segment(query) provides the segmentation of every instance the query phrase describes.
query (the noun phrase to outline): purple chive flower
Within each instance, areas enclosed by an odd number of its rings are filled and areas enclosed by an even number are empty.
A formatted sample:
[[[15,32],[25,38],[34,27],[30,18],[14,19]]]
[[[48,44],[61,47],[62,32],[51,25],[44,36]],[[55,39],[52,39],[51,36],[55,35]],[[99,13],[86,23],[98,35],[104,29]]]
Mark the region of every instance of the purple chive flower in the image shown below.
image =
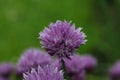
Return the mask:
[[[111,67],[109,71],[109,75],[111,79],[112,80],[120,80],[120,60],[118,61]]]
[[[14,68],[13,64],[7,62],[5,63],[1,63],[0,66],[0,76],[5,77],[9,77],[11,73],[12,73]]]
[[[64,59],[67,73],[69,77],[70,76],[72,79],[73,80],[85,80],[85,70],[84,69],[85,65],[83,61],[84,60],[82,60],[80,55],[73,55],[72,57],[71,55],[71,60],[69,59]]]
[[[80,45],[85,44],[86,40],[85,37],[87,36],[82,32],[81,31],[82,28],[79,27],[78,29],[75,29],[75,24],[71,24],[71,22],[64,21],[64,22],[58,20],[58,21],[55,22],[57,23],[51,23],[49,26],[49,28],[45,28],[43,32],[40,32],[40,37],[42,46],[44,47],[49,54],[53,56],[54,55],[55,55],[61,58],[65,57],[69,58],[69,56],[73,54]]]
[[[53,66],[49,66],[51,65],[47,66],[49,65],[46,66],[42,68],[39,66],[37,70],[36,70],[33,68],[29,74],[29,72],[24,74],[24,80],[64,80],[63,76],[63,72],[58,70],[58,68]]]
[[[52,62],[52,60],[50,56],[44,52],[38,49],[31,48],[31,49],[26,50],[21,57],[18,62],[17,67],[18,75],[20,72],[20,74],[27,71],[31,69],[31,67],[38,67],[38,65],[43,66],[44,66]]]
[[[85,69],[87,72],[91,72],[97,65],[97,61],[96,58],[91,55],[87,55],[89,54],[85,55],[82,55],[81,58],[85,65]]]

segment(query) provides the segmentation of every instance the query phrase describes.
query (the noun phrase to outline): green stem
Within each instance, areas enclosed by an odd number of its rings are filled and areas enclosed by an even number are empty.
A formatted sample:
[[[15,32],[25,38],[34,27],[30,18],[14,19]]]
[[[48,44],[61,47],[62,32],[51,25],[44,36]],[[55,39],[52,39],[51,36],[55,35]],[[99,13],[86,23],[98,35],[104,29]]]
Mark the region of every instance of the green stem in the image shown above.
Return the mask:
[[[64,74],[63,75],[66,80],[71,80],[69,76],[67,75],[66,70],[65,63],[63,59],[61,60],[62,66],[62,67]]]

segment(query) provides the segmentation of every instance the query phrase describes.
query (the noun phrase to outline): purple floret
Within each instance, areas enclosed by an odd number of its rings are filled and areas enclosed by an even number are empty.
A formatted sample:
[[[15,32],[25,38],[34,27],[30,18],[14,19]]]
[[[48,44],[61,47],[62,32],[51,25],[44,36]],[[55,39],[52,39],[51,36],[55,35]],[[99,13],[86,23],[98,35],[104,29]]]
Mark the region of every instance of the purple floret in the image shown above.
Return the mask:
[[[78,29],[75,29],[75,24],[71,24],[71,22],[64,21],[64,22],[58,20],[58,21],[55,22],[57,23],[51,23],[48,28],[45,28],[44,31],[39,33],[40,35],[41,43],[43,47],[44,47],[49,54],[53,56],[54,55],[60,58],[66,57],[68,58],[77,50],[75,49],[79,49],[77,48],[81,46],[79,45],[85,44],[86,40],[85,37],[86,39],[86,35],[82,32],[81,31],[82,28],[79,27]]]
[[[48,66],[43,67],[43,68],[39,66],[37,70],[33,68],[31,71],[32,72],[28,72],[24,74],[24,80],[64,80],[63,76],[63,72],[58,70],[58,68],[53,66],[51,66],[49,65],[50,66],[46,65]]]
[[[17,67],[18,75],[20,72],[20,74],[24,72],[28,71],[32,68],[34,67],[34,68],[38,67],[39,64],[41,67],[47,65],[51,63],[52,61],[51,57],[46,53],[38,49],[32,48],[31,48],[27,50],[23,53],[18,62]]]

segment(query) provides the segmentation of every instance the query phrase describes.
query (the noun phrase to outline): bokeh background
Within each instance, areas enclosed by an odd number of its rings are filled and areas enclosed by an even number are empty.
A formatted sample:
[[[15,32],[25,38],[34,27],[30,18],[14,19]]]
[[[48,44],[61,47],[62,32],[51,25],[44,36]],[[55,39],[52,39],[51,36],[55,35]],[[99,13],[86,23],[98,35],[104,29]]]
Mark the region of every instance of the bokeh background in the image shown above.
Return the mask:
[[[71,21],[76,24],[77,27],[83,27],[83,31],[86,33],[88,41],[86,45],[81,46],[78,51],[82,54],[87,53],[94,55],[98,60],[98,65],[93,75],[89,76],[89,79],[96,80],[105,80],[109,66],[117,60],[120,59],[120,7],[120,0],[0,0],[0,62],[5,61],[11,61],[16,62],[22,52],[26,49],[30,47],[40,47],[39,41],[38,36],[39,38],[39,33],[46,25],[47,27],[50,22],[54,22],[57,20],[64,20]]]

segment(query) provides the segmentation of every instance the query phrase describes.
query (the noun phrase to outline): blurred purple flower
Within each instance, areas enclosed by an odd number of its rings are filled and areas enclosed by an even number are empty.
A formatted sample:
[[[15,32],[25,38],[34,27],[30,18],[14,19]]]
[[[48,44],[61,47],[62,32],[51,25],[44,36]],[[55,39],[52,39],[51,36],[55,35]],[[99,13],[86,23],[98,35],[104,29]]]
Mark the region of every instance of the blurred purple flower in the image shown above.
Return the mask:
[[[86,35],[82,32],[81,31],[82,28],[79,27],[78,29],[75,29],[75,24],[72,24],[71,26],[71,22],[64,21],[64,22],[58,20],[58,21],[55,22],[57,23],[51,23],[49,26],[49,28],[45,28],[44,31],[39,33],[40,35],[41,43],[42,45],[46,50],[49,54],[53,56],[54,55],[59,57],[60,58],[67,57],[68,59],[70,55],[72,55],[81,44],[86,44],[84,43],[88,40],[85,40]]]
[[[112,80],[120,80],[120,60],[118,61],[111,67],[109,71],[109,75],[111,79]]]
[[[85,72],[84,68],[85,66],[84,62],[81,57],[80,55],[75,55],[71,56],[71,59],[64,59],[67,73],[72,79],[73,80],[85,80]]]
[[[10,79],[3,77],[0,76],[0,80],[10,80]]]
[[[81,58],[83,62],[85,65],[85,69],[87,72],[91,72],[97,65],[97,61],[96,58],[91,55],[87,54],[85,55],[81,55]]]
[[[38,67],[38,65],[43,66],[47,65],[52,62],[52,60],[50,56],[44,52],[38,49],[31,48],[27,50],[26,50],[22,56],[20,58],[18,62],[17,67],[18,75],[20,72],[20,74],[29,70],[34,67]]]
[[[86,80],[86,75],[85,70],[81,70],[83,71],[76,74],[73,74],[72,76],[72,80]]]
[[[70,61],[69,59],[64,59],[66,68],[68,73],[78,73],[82,71],[84,69],[85,65],[83,61],[84,60],[82,60],[80,55],[75,55],[71,56],[71,57]]]
[[[5,63],[1,63],[0,66],[0,76],[5,77],[9,77],[12,72],[13,72],[14,68],[13,64],[6,62]]]
[[[63,76],[63,72],[58,70],[59,69],[53,66],[49,66],[51,65],[47,66],[49,65],[46,66],[42,68],[39,66],[37,70],[36,70],[33,68],[30,73],[28,72],[24,74],[24,80],[64,80]]]
[[[97,62],[95,58],[93,56],[89,55],[76,55],[78,54],[71,56],[71,60],[67,59],[64,59],[66,68],[68,75],[70,75],[72,78],[72,80],[85,80],[85,75],[87,70],[88,71],[93,70],[97,64]]]

